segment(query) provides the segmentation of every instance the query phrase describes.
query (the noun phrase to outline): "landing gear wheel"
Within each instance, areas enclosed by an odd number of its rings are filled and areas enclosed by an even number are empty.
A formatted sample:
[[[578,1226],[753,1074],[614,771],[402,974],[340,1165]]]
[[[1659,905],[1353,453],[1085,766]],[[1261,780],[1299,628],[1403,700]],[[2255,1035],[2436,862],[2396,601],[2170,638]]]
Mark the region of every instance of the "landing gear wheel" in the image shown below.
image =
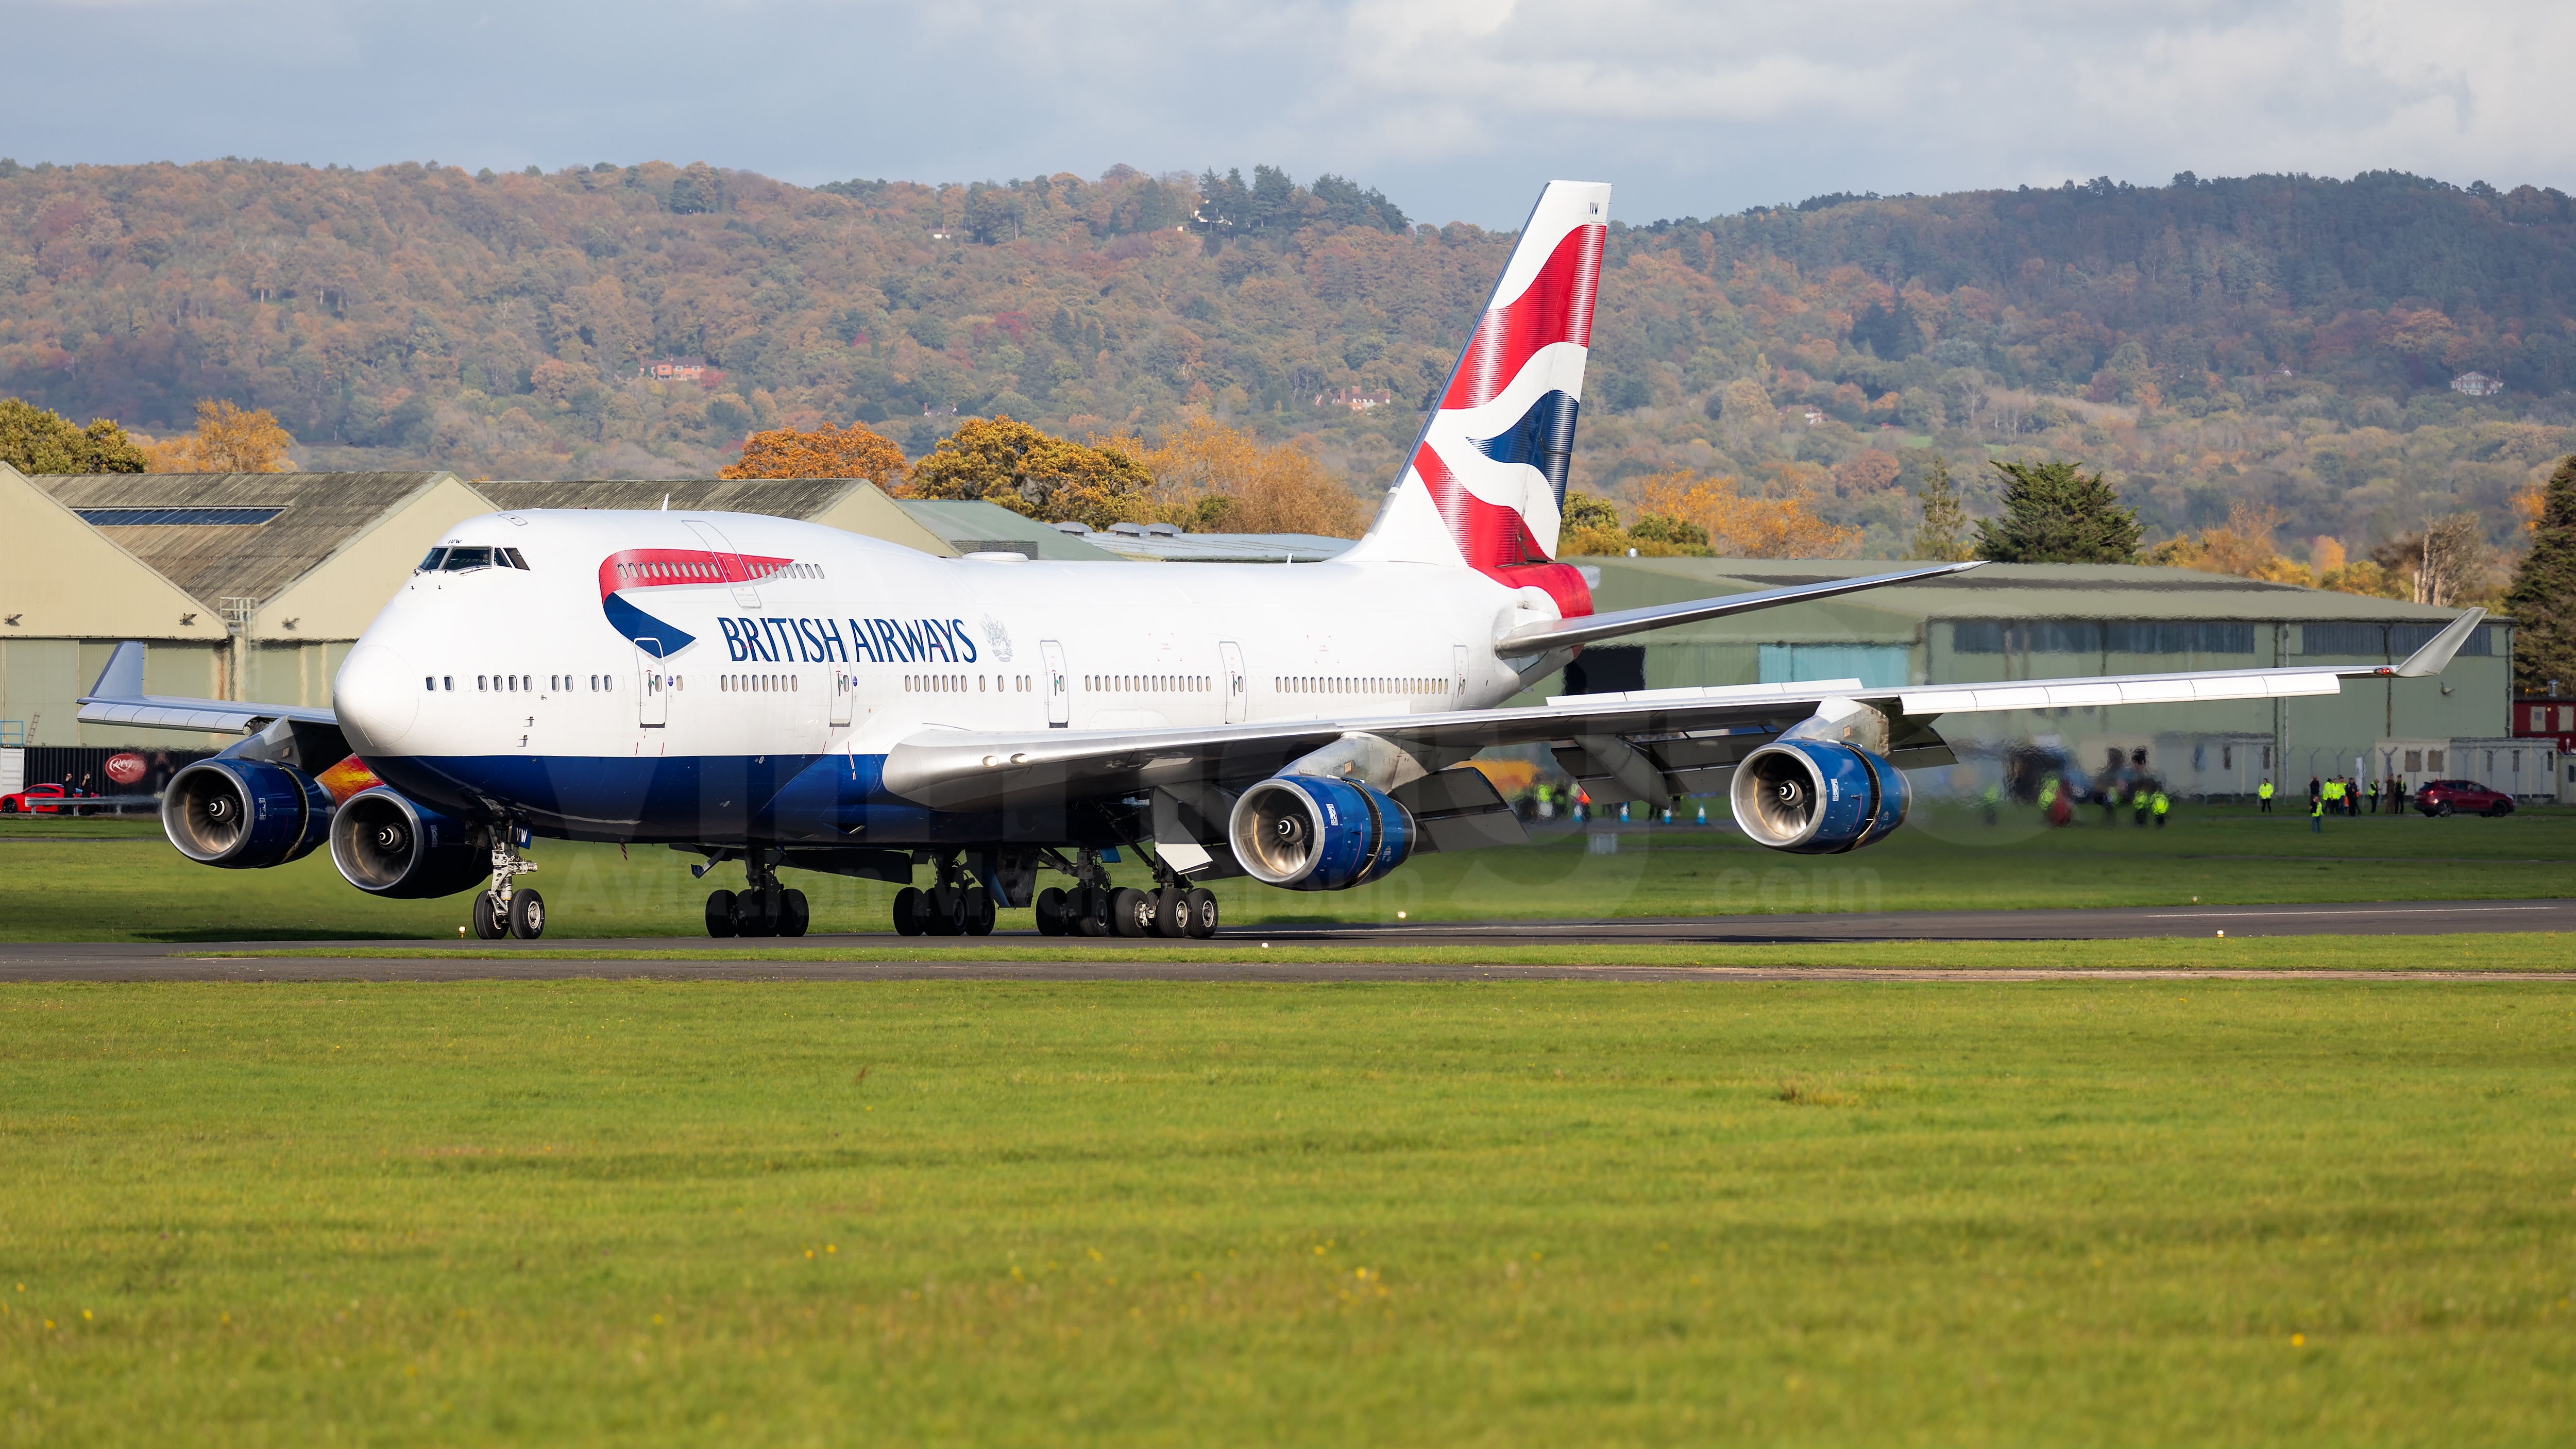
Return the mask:
[[[989,894],[981,890],[967,892],[964,931],[967,936],[982,937],[991,935],[996,919],[996,908]]]
[[[1155,892],[1151,898],[1153,909],[1153,934],[1168,938],[1182,938],[1186,933],[1186,889],[1178,885],[1172,885]]]
[[[934,923],[933,934],[944,936],[962,936],[967,934],[971,916],[966,891],[958,887],[950,886],[936,889],[931,894]]]
[[[1039,935],[1047,937],[1057,937],[1067,934],[1069,926],[1066,916],[1066,894],[1061,888],[1049,887],[1037,894],[1034,904],[1035,925]]]
[[[1154,931],[1154,898],[1143,891],[1132,888],[1119,888],[1110,894],[1109,927],[1114,934],[1125,937],[1150,936]]]
[[[705,905],[705,926],[710,938],[730,938],[736,935],[735,892],[719,888],[710,894]]]
[[[1204,888],[1192,888],[1184,894],[1183,916],[1185,931],[1191,937],[1201,939],[1213,938],[1217,933],[1219,926],[1219,907],[1217,899],[1212,892]]]
[[[508,928],[505,909],[497,894],[487,891],[477,896],[470,913],[471,926],[477,939],[494,940],[505,938]]]
[[[745,891],[737,894],[735,903],[737,935],[748,938],[775,936],[778,932],[778,920],[768,913],[762,892]]]
[[[928,918],[922,891],[915,887],[907,886],[896,893],[892,910],[894,928],[899,936],[910,937],[925,934]]]
[[[781,937],[800,938],[806,934],[810,923],[810,911],[806,897],[800,890],[789,889],[780,893],[780,913],[776,926],[776,934]]]
[[[508,928],[511,935],[519,939],[533,941],[542,936],[546,917],[545,907],[541,895],[532,889],[515,892],[508,906]]]

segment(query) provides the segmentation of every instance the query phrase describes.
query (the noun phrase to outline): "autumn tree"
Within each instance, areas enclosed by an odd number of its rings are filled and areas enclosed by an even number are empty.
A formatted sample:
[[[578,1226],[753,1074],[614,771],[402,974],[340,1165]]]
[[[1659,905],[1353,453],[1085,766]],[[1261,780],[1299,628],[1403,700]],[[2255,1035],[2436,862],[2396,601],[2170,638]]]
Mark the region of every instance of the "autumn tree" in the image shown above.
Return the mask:
[[[2528,690],[2576,685],[2576,454],[2563,459],[2545,484],[2529,547],[2503,600],[2515,623],[2513,658],[2516,685]]]
[[[147,471],[150,463],[143,449],[130,440],[118,424],[105,418],[95,419],[83,429],[59,414],[14,398],[0,399],[0,461],[27,475],[134,473]]]
[[[2456,605],[2488,585],[2492,557],[2477,513],[2466,511],[2428,520],[2421,531],[2400,536],[2373,549],[2373,560],[2402,591],[2394,596],[2443,608]]]
[[[294,439],[267,409],[244,410],[228,400],[203,399],[196,406],[198,425],[195,433],[146,445],[154,471],[181,473],[268,473],[297,471],[287,452]]]
[[[1616,505],[1607,499],[1570,489],[1561,514],[1558,553],[1560,557],[1590,555],[1616,555],[1624,552],[1628,544],[1628,537]]]
[[[2145,562],[2161,566],[2176,566],[2264,581],[2307,586],[2315,581],[2310,569],[2280,554],[2274,536],[2286,517],[2278,508],[2240,500],[2232,504],[2228,523],[2162,544],[2148,554]]]
[[[1052,436],[1007,417],[969,419],[915,466],[905,497],[984,500],[1037,519],[1079,521],[1097,530],[1117,523],[1152,518],[1154,478],[1125,450],[1089,446]]]
[[[1969,522],[1964,503],[1950,476],[1945,458],[1935,455],[1920,491],[1924,515],[1909,544],[1908,558],[1951,562],[1964,561],[1973,555],[1968,539]]]
[[[1165,434],[1162,444],[1149,448],[1120,439],[1105,445],[1120,455],[1137,456],[1153,478],[1163,520],[1193,527],[1255,533],[1298,533],[1356,538],[1366,523],[1361,499],[1323,467],[1308,439],[1294,439],[1266,446],[1253,432],[1198,415],[1189,417]]]
[[[900,446],[862,424],[854,423],[845,428],[824,427],[802,432],[784,428],[751,434],[745,441],[740,461],[719,471],[719,477],[730,479],[765,478],[858,478],[888,489],[900,484],[911,472]]]
[[[2006,478],[2003,515],[1978,522],[1977,556],[1993,561],[2021,563],[2130,563],[2136,561],[2142,529],[2133,511],[2120,505],[2117,491],[2098,473],[2084,476],[2071,461],[2055,460],[2038,464],[1996,461],[1992,465]]]
[[[1816,514],[1812,499],[1803,492],[1777,497],[1745,496],[1736,477],[1703,475],[1686,468],[1650,475],[1638,483],[1642,514],[1693,526],[1705,532],[1705,546],[1718,556],[1752,558],[1810,558],[1850,556],[1857,552],[1863,534],[1857,529],[1834,525]]]

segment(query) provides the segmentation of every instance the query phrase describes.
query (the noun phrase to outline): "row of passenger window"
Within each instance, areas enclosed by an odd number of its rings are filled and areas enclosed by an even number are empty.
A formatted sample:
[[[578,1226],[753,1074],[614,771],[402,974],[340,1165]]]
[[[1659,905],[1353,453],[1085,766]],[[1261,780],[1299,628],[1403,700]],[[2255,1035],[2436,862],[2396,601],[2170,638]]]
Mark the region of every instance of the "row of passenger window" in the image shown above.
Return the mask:
[[[1086,676],[1086,689],[1102,692],[1170,693],[1179,692],[1207,692],[1213,688],[1211,677],[1191,675],[1144,675],[1117,674]]]
[[[474,676],[474,688],[481,692],[535,692],[533,676],[514,675]],[[433,692],[456,690],[456,676],[424,676],[424,689]],[[549,675],[545,688],[552,692],[568,692],[577,687],[574,682],[583,676]],[[615,676],[594,674],[587,677],[589,692],[614,692]]]
[[[996,692],[1029,693],[1035,690],[1034,676],[971,676],[959,675],[904,675],[903,686],[906,692]]]
[[[1289,676],[1274,678],[1274,687],[1279,693],[1298,694],[1387,694],[1430,695],[1446,693],[1450,682],[1432,678],[1398,677],[1323,677]]]

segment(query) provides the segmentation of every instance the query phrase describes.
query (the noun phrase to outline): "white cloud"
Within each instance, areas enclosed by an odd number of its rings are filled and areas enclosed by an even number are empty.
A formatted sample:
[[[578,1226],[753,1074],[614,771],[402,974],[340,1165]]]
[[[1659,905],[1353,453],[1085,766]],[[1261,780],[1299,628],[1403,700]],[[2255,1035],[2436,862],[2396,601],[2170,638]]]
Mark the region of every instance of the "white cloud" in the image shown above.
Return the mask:
[[[17,75],[10,148],[26,160],[116,160],[237,154],[364,163],[433,156],[470,165],[701,158],[810,182],[855,174],[946,179],[1274,161],[1302,177],[1331,169],[1382,186],[1418,215],[1512,224],[1537,183],[1552,174],[1610,178],[1627,217],[1722,211],[1834,190],[1926,191],[2108,175],[2154,183],[2175,172],[2410,170],[2451,179],[2576,186],[2576,130],[2558,121],[2562,58],[2576,51],[2576,9],[2507,0],[2472,9],[2387,0],[2188,0],[2151,7],[1834,0],[1795,6],[1739,0],[1297,0],[1267,4],[1124,0],[1084,5],[1005,0],[927,6],[863,0],[639,0],[619,9],[544,0],[484,13],[324,0],[122,0],[20,7],[17,40],[31,52],[112,53],[125,69],[114,106],[77,67],[36,68]]]

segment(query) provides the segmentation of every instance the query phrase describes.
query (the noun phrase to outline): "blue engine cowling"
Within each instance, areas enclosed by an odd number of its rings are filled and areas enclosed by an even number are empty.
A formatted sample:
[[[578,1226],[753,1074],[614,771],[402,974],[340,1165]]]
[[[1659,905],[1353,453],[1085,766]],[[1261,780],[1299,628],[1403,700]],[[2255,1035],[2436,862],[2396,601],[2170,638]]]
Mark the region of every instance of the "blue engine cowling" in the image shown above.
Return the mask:
[[[340,808],[330,827],[331,857],[342,875],[356,888],[380,897],[410,899],[448,896],[476,886],[492,874],[489,832],[418,803],[383,785],[355,793]]]
[[[163,797],[161,816],[165,833],[177,850],[196,862],[227,868],[267,868],[296,860],[316,849],[328,836],[334,808],[329,794],[314,778],[292,767],[269,761],[217,756],[185,767],[172,778]]]
[[[1269,885],[1305,890],[1340,890],[1378,880],[1406,860],[1419,839],[1418,825],[1405,807],[1369,786],[1334,778],[1288,775],[1264,780],[1242,793],[1230,815],[1229,835],[1236,858],[1249,874]]]
[[[1735,820],[1757,844],[1793,853],[1839,853],[1877,842],[1904,822],[1910,803],[1910,788],[1903,774],[1884,758],[1846,744],[1803,740],[1780,740],[1755,751],[1735,767],[1730,792]]]

